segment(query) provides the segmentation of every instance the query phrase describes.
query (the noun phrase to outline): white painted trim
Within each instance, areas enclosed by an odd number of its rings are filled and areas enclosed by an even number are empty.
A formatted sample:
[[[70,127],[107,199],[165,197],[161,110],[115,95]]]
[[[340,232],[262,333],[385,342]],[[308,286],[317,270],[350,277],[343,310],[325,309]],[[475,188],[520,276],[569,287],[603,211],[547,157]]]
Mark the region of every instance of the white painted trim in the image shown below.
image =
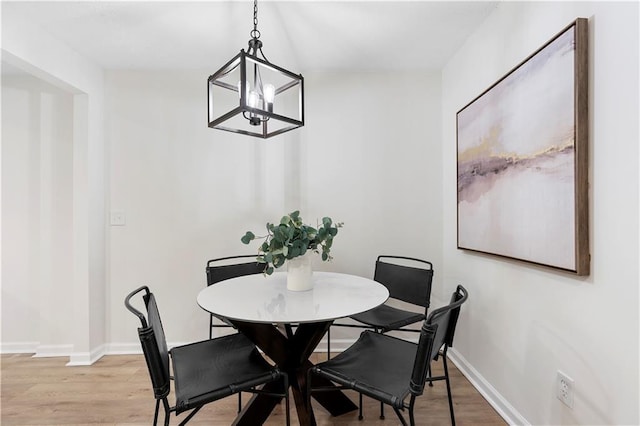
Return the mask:
[[[70,361],[65,366],[84,366],[91,365],[91,357],[89,352],[75,352],[70,355]]]
[[[9,342],[0,344],[0,354],[35,354],[38,346],[40,342]]]
[[[106,350],[108,345],[101,345],[90,352],[76,352],[70,354],[70,361],[65,366],[84,366],[91,365],[104,356],[108,354]]]
[[[58,345],[37,345],[35,353],[33,356],[34,358],[55,357],[64,357],[69,356],[72,352],[73,348],[73,344],[62,344]]]
[[[448,357],[484,398],[498,413],[509,425],[530,425],[531,423],[526,420],[492,385],[458,352],[453,348],[449,348],[448,352]]]
[[[142,349],[140,343],[112,343],[107,345],[107,355],[125,355],[138,354],[142,354]]]

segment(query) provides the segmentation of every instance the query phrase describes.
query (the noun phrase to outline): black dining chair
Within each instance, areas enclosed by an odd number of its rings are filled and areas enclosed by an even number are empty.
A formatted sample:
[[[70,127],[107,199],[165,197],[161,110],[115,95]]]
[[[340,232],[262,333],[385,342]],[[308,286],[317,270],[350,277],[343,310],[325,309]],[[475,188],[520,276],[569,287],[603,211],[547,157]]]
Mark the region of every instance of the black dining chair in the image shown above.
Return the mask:
[[[261,356],[255,345],[243,335],[239,333],[180,346],[168,350],[160,315],[154,295],[147,286],[142,286],[127,295],[124,302],[127,309],[140,320],[141,325],[138,329],[138,333],[151,381],[156,402],[153,425],[157,424],[161,401],[164,409],[164,425],[169,425],[171,413],[179,414],[190,411],[186,418],[179,424],[184,425],[205,405],[234,394],[244,392],[261,393],[286,400],[286,424],[290,425],[288,379],[287,374],[272,366]],[[282,380],[282,393],[263,392],[259,387],[264,384]],[[147,316],[131,305],[132,298],[140,294]],[[170,406],[168,396],[171,390],[171,378],[174,382],[175,406]]]
[[[353,345],[332,359],[319,364],[309,369],[307,379],[307,404],[311,404],[311,393],[335,388],[312,387],[313,376],[320,376],[336,384],[342,389],[351,389],[366,395],[392,407],[403,425],[408,425],[402,412],[408,409],[410,425],[416,425],[414,413],[416,398],[423,394],[425,383],[444,380],[446,384],[451,422],[455,426],[455,420],[452,395],[447,363],[447,351],[452,345],[461,306],[469,297],[464,286],[458,285],[450,300],[449,304],[432,311],[424,322],[420,331],[420,336],[417,344],[395,337],[370,331],[364,331]],[[432,360],[437,362],[438,358],[442,359],[444,372],[443,376],[432,377],[429,373]]]
[[[261,264],[256,261],[256,255],[236,255],[208,260],[206,264],[206,270],[207,286],[212,285],[224,280],[247,275],[263,273],[265,264]],[[224,318],[210,313],[209,338],[213,338],[213,328],[234,327],[226,318]]]
[[[385,333],[391,331],[421,332],[419,329],[405,328],[408,326],[425,320],[430,303],[433,274],[433,263],[420,259],[402,256],[381,255],[376,259],[374,276],[374,280],[384,285],[389,291],[390,300],[402,301],[411,305],[417,309],[411,310],[398,308],[386,303],[370,310],[348,317],[358,322],[357,324],[335,323],[331,326],[364,328],[371,329],[378,333]],[[330,329],[327,333],[327,355],[330,359]],[[380,418],[384,420],[384,404],[380,406]],[[362,401],[359,408],[362,409]]]

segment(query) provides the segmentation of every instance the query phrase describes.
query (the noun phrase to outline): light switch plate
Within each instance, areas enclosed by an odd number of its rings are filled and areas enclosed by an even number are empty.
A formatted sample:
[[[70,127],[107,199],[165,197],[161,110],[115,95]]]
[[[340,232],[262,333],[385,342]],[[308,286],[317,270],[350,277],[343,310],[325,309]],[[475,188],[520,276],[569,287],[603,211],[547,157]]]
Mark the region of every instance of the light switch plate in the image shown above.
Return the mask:
[[[110,225],[113,226],[122,226],[126,225],[126,218],[125,213],[124,211],[120,211],[112,210],[110,214]]]

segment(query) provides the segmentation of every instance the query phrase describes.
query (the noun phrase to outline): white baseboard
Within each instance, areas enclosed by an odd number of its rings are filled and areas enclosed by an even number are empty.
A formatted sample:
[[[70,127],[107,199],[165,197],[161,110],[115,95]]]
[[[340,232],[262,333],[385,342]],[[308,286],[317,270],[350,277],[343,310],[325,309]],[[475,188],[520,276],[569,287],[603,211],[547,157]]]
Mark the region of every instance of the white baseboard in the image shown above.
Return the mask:
[[[37,345],[35,353],[33,356],[34,358],[55,357],[64,357],[69,356],[72,352],[73,348],[73,344],[62,344],[58,345]]]
[[[66,364],[67,366],[90,365],[106,354],[106,345],[102,345],[90,352],[73,352],[73,344],[47,345],[40,345],[39,342],[20,342],[18,343],[3,343],[0,347],[0,353],[5,354],[19,353],[30,354],[35,358],[58,357],[69,357],[70,361]]]
[[[142,349],[139,342],[137,343],[112,343],[107,346],[107,355],[125,355],[138,354],[142,354]]]
[[[501,394],[458,352],[453,348],[449,348],[448,352],[448,357],[476,389],[509,425],[531,425]]]
[[[65,366],[84,366],[91,365],[108,353],[106,351],[108,345],[101,345],[90,352],[72,352],[70,355],[70,361]]]
[[[0,344],[0,354],[32,354],[36,353],[36,350],[39,345],[39,342],[9,342]]]

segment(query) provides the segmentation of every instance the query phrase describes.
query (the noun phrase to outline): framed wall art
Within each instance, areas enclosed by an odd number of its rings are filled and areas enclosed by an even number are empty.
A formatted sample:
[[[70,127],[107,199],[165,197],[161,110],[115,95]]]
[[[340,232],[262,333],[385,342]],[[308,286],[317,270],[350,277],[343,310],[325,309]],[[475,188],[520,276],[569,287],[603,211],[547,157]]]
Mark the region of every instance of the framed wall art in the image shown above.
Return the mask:
[[[457,113],[457,248],[501,256],[559,269],[579,275],[588,275],[590,266],[588,210],[588,19],[578,18],[520,64],[486,90]]]

